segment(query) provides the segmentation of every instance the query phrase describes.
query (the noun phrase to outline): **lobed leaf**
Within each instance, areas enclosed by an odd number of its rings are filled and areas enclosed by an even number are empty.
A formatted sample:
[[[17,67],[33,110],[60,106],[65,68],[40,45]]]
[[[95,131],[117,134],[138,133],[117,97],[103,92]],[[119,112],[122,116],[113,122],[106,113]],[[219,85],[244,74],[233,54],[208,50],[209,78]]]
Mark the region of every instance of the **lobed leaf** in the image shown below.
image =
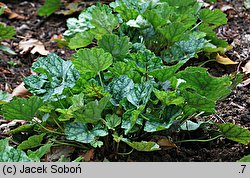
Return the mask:
[[[90,49],[84,48],[86,49],[82,49],[78,50],[77,55],[77,60],[76,58],[73,62],[75,66],[79,71],[82,75],[83,74],[87,72],[92,72],[96,74],[96,75],[100,72],[107,69],[108,67],[112,65],[113,61],[112,56],[111,54],[106,52],[102,49],[94,48]]]
[[[89,130],[88,126],[86,123],[76,122],[70,122],[72,123],[67,123],[65,126],[65,130],[66,138],[69,140],[73,140],[84,143],[90,143],[94,141],[99,137],[102,137],[108,135],[108,132],[100,125],[96,125],[93,129]]]
[[[40,73],[39,75],[35,75],[27,77],[23,79],[26,88],[32,93],[39,96],[44,100],[57,100],[58,96],[62,94],[65,88],[72,88],[75,84],[76,81],[79,77],[80,76],[78,72],[75,68],[71,61],[65,61],[55,54],[51,53],[53,54],[50,54],[46,57],[40,57],[37,61],[33,63],[32,68],[33,71]]]
[[[119,37],[116,35],[111,34],[113,35],[103,35],[101,39],[98,42],[99,47],[103,48],[105,51],[111,53],[113,57],[119,59],[123,59],[128,53],[131,46],[130,41],[129,43],[129,38],[127,36],[123,37]]]
[[[34,117],[39,108],[43,105],[43,101],[39,97],[33,96],[29,98],[15,98],[10,102],[3,106],[3,115],[5,119],[10,120],[24,120],[31,121]]]

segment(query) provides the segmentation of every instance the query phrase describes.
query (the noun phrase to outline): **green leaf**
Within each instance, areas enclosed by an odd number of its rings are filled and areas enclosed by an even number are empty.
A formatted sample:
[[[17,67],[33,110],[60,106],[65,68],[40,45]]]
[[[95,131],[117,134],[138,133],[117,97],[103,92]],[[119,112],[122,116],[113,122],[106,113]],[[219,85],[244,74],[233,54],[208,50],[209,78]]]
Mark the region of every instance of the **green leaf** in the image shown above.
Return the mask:
[[[12,55],[16,55],[16,54],[13,50],[6,46],[2,45],[0,45],[0,50],[1,50],[8,53]]]
[[[111,53],[113,56],[114,57],[118,59],[123,59],[128,53],[131,46],[130,41],[129,43],[129,38],[126,36],[122,37],[118,37],[118,36],[113,34],[111,35],[103,35],[101,39],[98,42],[99,47],[103,48],[105,51]]]
[[[92,13],[92,17],[91,24],[96,28],[94,28],[90,31],[95,35],[98,40],[101,39],[102,35],[107,34],[111,34],[113,30],[118,24],[118,19],[114,14],[113,15],[111,10],[107,5],[103,5],[104,8],[96,8]]]
[[[71,38],[68,46],[70,47],[68,48],[75,49],[85,47],[91,44],[94,37],[94,36],[90,31],[86,31],[84,32],[78,33],[72,38]]]
[[[106,122],[107,123],[105,123],[108,128],[108,129],[115,130],[115,126],[116,127],[121,124],[121,118],[115,114],[111,115],[112,114],[108,114],[108,116],[107,114],[105,118]]]
[[[28,157],[24,151],[17,149],[12,148],[14,147],[9,146],[9,141],[6,137],[6,139],[0,140],[0,162],[29,162],[34,161]]]
[[[1,16],[4,12],[7,6],[4,6],[0,8],[0,14]]]
[[[53,13],[57,11],[61,6],[61,0],[46,0],[44,5],[43,6],[39,8],[37,12],[39,16],[49,16]]]
[[[110,98],[111,97],[107,96],[98,101],[97,100],[89,102],[84,106],[84,112],[80,111],[73,112],[77,122],[90,123],[94,123],[92,124],[99,122],[102,118],[102,116],[101,115],[103,110],[104,110],[110,99]]]
[[[71,123],[66,124],[65,129],[66,138],[69,140],[73,140],[84,143],[89,143],[95,141],[98,137],[102,137],[108,135],[108,133],[101,125],[97,125],[91,130],[88,129],[88,125],[84,123],[75,122],[71,122]]]
[[[183,97],[179,96],[177,92],[175,91],[169,91],[165,92],[165,91],[154,90],[154,93],[156,96],[163,104],[168,106],[169,105],[178,105],[176,106],[184,104],[184,100],[185,101]]]
[[[109,84],[107,89],[112,96],[112,97],[111,101],[113,105],[117,106],[120,101],[124,98],[126,98],[134,87],[134,85],[133,81],[126,76],[123,75],[117,78],[113,79],[113,81]]]
[[[184,6],[185,7],[191,5],[193,5],[197,2],[193,0],[184,0],[180,1],[172,0],[164,0],[164,2],[166,2],[171,6],[176,6],[183,7]]]
[[[199,121],[196,123],[192,121],[188,120],[186,122],[181,125],[181,130],[191,131],[196,130],[204,126],[205,125],[211,124],[213,123],[208,121],[208,122]]]
[[[186,81],[185,83],[182,83],[184,88],[190,88],[195,90],[199,95],[204,96],[208,99],[214,101],[218,100],[219,99],[223,96],[225,96],[231,92],[229,88],[231,84],[230,77],[227,76],[223,77],[214,77],[210,75],[207,71],[207,69],[198,67],[189,67],[184,70],[177,73],[177,77],[178,77]]]
[[[226,124],[222,124],[218,125],[218,127],[221,133],[225,137],[230,140],[246,145],[250,143],[250,131],[248,129],[239,127],[240,126],[235,125],[231,123],[224,123]]]
[[[250,155],[246,155],[248,156],[245,156],[238,161],[240,162],[250,162]]]
[[[17,148],[21,150],[29,149],[38,147],[39,146],[40,146],[44,136],[47,134],[44,133],[39,135],[34,135],[28,138],[28,140],[26,140],[19,144]]]
[[[175,22],[163,28],[160,28],[158,29],[161,34],[171,43],[174,44],[172,43],[176,42],[186,39],[186,37],[185,33],[188,29],[188,28],[184,26],[184,24],[177,22]]]
[[[3,104],[11,100],[11,98],[12,98],[10,94],[4,91],[0,90],[0,104]]]
[[[27,132],[33,129],[35,124],[26,124],[22,125],[18,127],[7,132],[7,134],[16,134],[22,132]]]
[[[68,38],[72,38],[73,37],[78,33],[80,33],[88,30],[95,27],[91,24],[92,17],[92,13],[97,7],[93,5],[94,6],[92,6],[81,12],[81,13],[78,18],[70,18],[67,20],[67,24],[68,30],[67,30],[63,33],[64,37]]]
[[[34,160],[39,161],[50,149],[53,145],[53,143],[48,143],[44,145],[40,147],[40,148],[35,151],[28,150],[27,155],[28,153],[28,157]]]
[[[125,135],[126,135],[132,130],[135,125],[137,121],[139,116],[145,108],[145,105],[140,105],[142,106],[139,106],[137,110],[132,109],[128,110],[123,114],[122,119],[122,124],[121,128],[125,129]]]
[[[75,68],[71,61],[65,61],[55,54],[50,54],[46,57],[40,57],[37,61],[33,63],[32,68],[32,70],[38,73],[41,73],[38,75],[34,75],[27,77],[23,79],[26,88],[32,93],[39,96],[44,100],[57,100],[58,96],[62,94],[65,88],[72,88],[75,84],[76,81],[79,77],[80,76],[78,72]]]
[[[126,22],[132,19],[136,19],[136,17],[140,14],[134,9],[130,8],[125,5],[121,5],[117,7],[114,10],[114,12],[120,13],[119,14],[124,21]]]
[[[93,72],[96,74],[97,74],[102,71],[107,69],[108,67],[112,65],[113,61],[112,56],[111,54],[106,52],[102,49],[95,48],[89,49],[85,48],[87,49],[80,49],[77,53],[77,59],[73,61],[74,64],[81,74],[83,74],[87,72]]]
[[[152,52],[150,50],[144,49],[145,50],[141,50],[136,53],[132,53],[130,54],[130,58],[127,59],[129,59],[128,64],[132,66],[136,69],[142,73],[147,74],[147,73],[153,71],[151,70],[159,69],[163,67],[162,59],[158,57]]]
[[[12,39],[15,34],[16,34],[15,29],[13,26],[5,26],[4,24],[0,23],[0,42],[7,39]]]
[[[133,89],[130,92],[127,97],[128,101],[133,104],[133,105],[138,107],[147,103],[150,98],[151,94],[151,93],[153,90],[153,84],[149,81],[139,84],[135,84]]]
[[[149,71],[149,75],[151,75],[161,82],[164,82],[168,80],[174,76],[174,75],[177,71],[184,63],[185,62],[179,62],[178,64],[171,66],[164,66],[164,68],[160,69],[156,69],[150,72]]]
[[[158,144],[154,142],[150,141],[148,142],[144,141],[138,142],[132,142],[125,138],[123,138],[120,140],[126,143],[130,146],[138,151],[143,151],[147,152],[161,150]]]
[[[215,113],[215,111],[216,101],[210,99],[205,96],[203,96],[198,93],[194,91],[183,90],[181,95],[182,95],[186,102],[187,102],[186,109],[187,112],[190,112],[192,111],[192,107],[193,108],[197,111],[202,111],[210,113]],[[189,113],[190,116],[191,113]]]
[[[156,5],[158,2],[159,1],[145,0],[147,1],[143,0],[136,0],[138,1],[130,0],[117,0],[114,2],[110,3],[110,5],[112,8],[116,8],[121,6],[125,6],[129,9],[133,9],[137,11],[139,13],[143,13],[149,8],[156,6]]]
[[[173,123],[173,119],[171,119],[170,122],[164,122],[150,121],[146,121],[144,129],[144,131],[149,132],[155,132],[165,130],[170,128]]]
[[[38,109],[43,105],[43,101],[39,98],[35,96],[33,96],[27,99],[21,98],[15,98],[10,102],[3,106],[3,115],[5,119],[10,120],[24,120],[31,121],[34,117]]]
[[[221,11],[222,10],[217,9],[212,11],[208,9],[202,9],[199,14],[200,19],[204,22],[206,23],[213,24],[217,26],[224,25],[222,24],[227,24],[227,19],[226,14]]]

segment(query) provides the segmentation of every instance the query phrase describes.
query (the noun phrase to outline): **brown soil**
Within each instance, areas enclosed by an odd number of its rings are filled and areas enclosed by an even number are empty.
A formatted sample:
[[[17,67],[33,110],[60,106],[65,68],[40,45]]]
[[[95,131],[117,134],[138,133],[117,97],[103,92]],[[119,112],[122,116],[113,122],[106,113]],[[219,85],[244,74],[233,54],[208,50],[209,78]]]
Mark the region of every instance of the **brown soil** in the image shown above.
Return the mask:
[[[4,42],[11,47],[18,55],[9,55],[0,51],[0,89],[10,92],[21,83],[23,77],[30,75],[30,68],[34,60],[41,55],[26,53],[21,55],[17,44],[23,39],[27,39],[34,38],[44,43],[46,49],[57,54],[65,59],[69,59],[74,51],[63,48],[59,48],[56,44],[49,41],[53,36],[62,34],[66,29],[66,20],[68,16],[54,14],[46,18],[37,16],[36,11],[43,2],[42,0],[34,1],[28,1],[20,0],[10,1],[4,0],[0,2],[5,3],[11,10],[23,16],[28,17],[27,20],[8,20],[7,16],[1,16],[0,21],[16,27],[17,34],[14,40],[9,40]],[[194,161],[201,161],[205,162],[216,161],[236,161],[246,155],[250,154],[250,150],[248,146],[241,145],[234,142],[223,139],[218,139],[214,141],[202,143],[198,142],[184,143],[177,144],[177,149],[165,150],[155,152],[145,153],[134,151],[131,155],[114,157],[111,153],[104,152],[101,150],[96,151],[94,161],[101,161],[105,158],[110,161],[169,161],[173,162]],[[230,4],[233,8],[226,11],[229,19],[228,24],[218,29],[218,35],[228,41],[234,48],[226,54],[235,61],[239,62],[239,65],[233,66],[226,66],[211,62],[205,65],[214,76],[220,76],[224,74],[234,73],[241,70],[245,63],[250,60],[250,41],[246,38],[246,34],[250,35],[250,10],[244,10],[242,1],[220,1],[214,5],[218,9]],[[250,129],[250,85],[242,87],[238,87],[224,100],[217,103],[217,114],[212,115],[209,119],[220,123],[229,122],[234,123],[246,128]],[[202,131],[195,131],[197,132],[187,133],[181,135],[177,135],[176,138],[194,139],[199,137]],[[12,66],[13,61],[16,65]],[[244,76],[245,79],[250,76]]]

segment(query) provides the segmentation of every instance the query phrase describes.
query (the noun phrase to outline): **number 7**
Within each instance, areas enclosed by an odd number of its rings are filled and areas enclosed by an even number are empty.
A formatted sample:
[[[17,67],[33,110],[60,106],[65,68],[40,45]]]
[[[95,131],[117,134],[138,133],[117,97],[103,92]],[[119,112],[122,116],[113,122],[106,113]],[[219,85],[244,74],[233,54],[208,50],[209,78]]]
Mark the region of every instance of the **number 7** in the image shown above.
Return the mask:
[[[241,173],[244,173],[244,171],[246,167],[246,165],[240,165],[243,167]]]

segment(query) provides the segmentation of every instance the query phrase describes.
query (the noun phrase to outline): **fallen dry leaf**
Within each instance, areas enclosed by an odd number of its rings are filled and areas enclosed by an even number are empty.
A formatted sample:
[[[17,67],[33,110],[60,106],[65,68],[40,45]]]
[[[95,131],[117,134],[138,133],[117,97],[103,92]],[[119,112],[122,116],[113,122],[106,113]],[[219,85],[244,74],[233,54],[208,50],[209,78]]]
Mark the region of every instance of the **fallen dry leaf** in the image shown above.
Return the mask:
[[[39,41],[35,39],[30,38],[32,39],[30,39],[27,41],[20,41],[19,44],[19,48],[23,50],[19,53],[22,54],[30,50],[30,48],[31,50],[32,48],[31,53],[34,54],[37,52],[42,55],[46,55],[49,54],[49,51],[46,50],[42,42]]]
[[[244,65],[246,66],[242,67],[244,73],[246,74],[250,73],[250,61],[249,61]]]
[[[216,58],[216,62],[217,62],[221,64],[228,65],[234,64],[238,64],[238,62],[235,62],[230,59],[226,56],[222,56],[219,54],[217,54]]]
[[[26,97],[30,96],[30,94],[26,88],[24,87],[24,83],[23,82],[15,88],[12,93],[12,96],[22,97]]]
[[[164,139],[160,139],[157,143],[158,145],[166,149],[170,149],[177,148],[177,146],[170,140],[166,138],[162,138]]]
[[[4,11],[4,14],[8,15],[8,18],[11,19],[16,19],[23,20],[27,19],[27,17],[20,15],[10,10],[5,4],[0,2],[0,9],[2,7],[6,7]]]
[[[94,149],[91,149],[87,151],[84,155],[84,160],[87,162],[94,158]]]
[[[54,162],[60,159],[60,158],[63,154],[65,158],[70,157],[75,150],[75,148],[70,146],[60,145],[61,146],[56,146],[51,148],[46,157],[47,157],[47,160],[45,161],[50,162]]]

